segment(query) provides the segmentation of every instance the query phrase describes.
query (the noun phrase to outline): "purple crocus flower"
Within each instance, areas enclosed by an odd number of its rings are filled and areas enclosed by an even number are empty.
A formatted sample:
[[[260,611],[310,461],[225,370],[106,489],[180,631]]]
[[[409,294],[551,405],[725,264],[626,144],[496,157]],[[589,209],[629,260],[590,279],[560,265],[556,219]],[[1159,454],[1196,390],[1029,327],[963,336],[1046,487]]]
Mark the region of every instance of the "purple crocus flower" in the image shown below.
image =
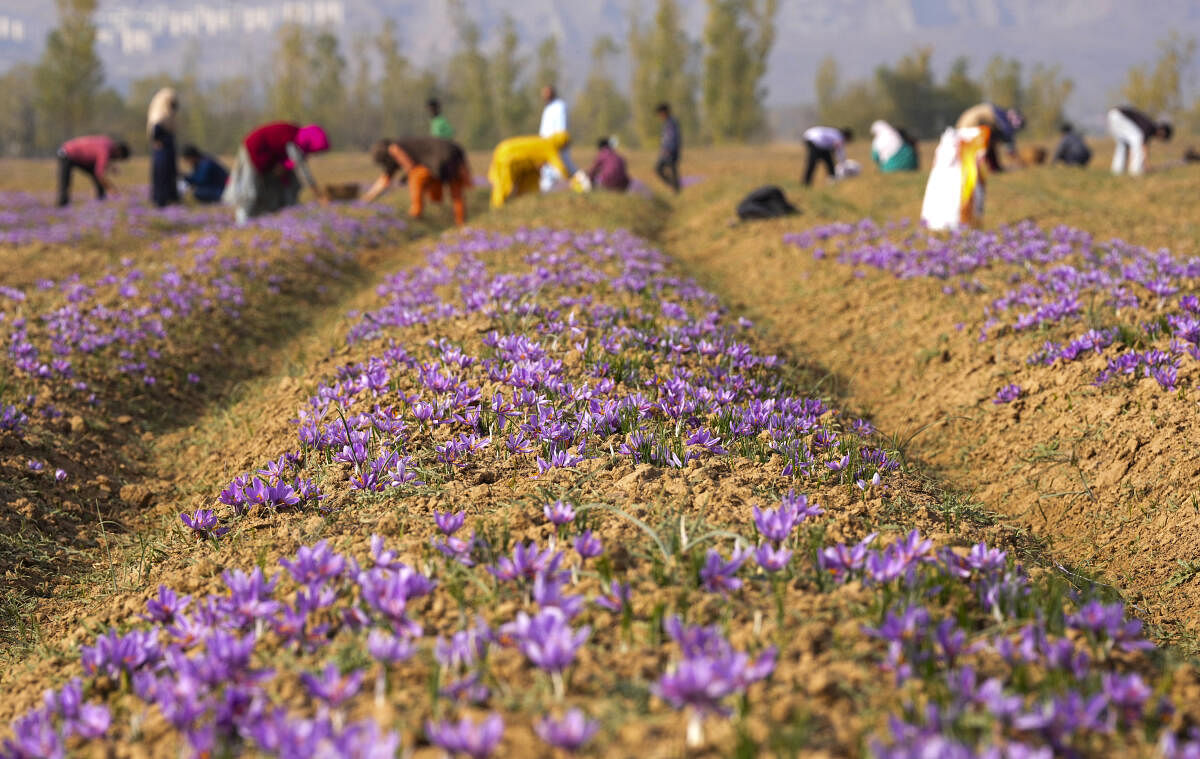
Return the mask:
[[[992,403],[997,405],[1009,403],[1016,400],[1021,396],[1023,392],[1019,385],[1013,384],[1009,384],[999,389]]]
[[[463,527],[465,523],[466,512],[441,512],[434,509],[434,520],[440,532],[448,536],[453,534]]]
[[[774,547],[767,542],[757,548],[754,552],[755,560],[762,569],[770,573],[778,572],[786,567],[790,561],[793,552],[788,549]]]
[[[501,634],[515,641],[518,647],[533,664],[539,668],[551,672],[561,672],[573,662],[577,652],[591,634],[590,625],[574,630],[570,628],[566,614],[556,607],[545,607],[536,615],[531,617],[524,612],[519,612],[516,619],[500,628]]]
[[[562,526],[568,524],[574,520],[575,516],[575,510],[571,505],[560,500],[546,504],[543,511],[546,519],[556,526]]]
[[[595,604],[615,613],[620,613],[629,605],[631,597],[631,590],[629,582],[623,583],[613,580],[610,585],[610,590],[608,595],[604,596],[597,596],[594,600]]]
[[[172,589],[160,584],[157,597],[149,599],[146,604],[147,610],[146,619],[161,624],[169,624],[187,607],[191,600],[191,595],[178,596]]]
[[[119,679],[122,672],[132,674],[144,667],[158,662],[162,657],[162,651],[158,642],[158,632],[133,630],[123,636],[115,630],[111,629],[96,639],[94,646],[81,646],[81,662],[85,671],[92,675],[103,674],[115,680]]]
[[[448,558],[456,561],[466,567],[473,567],[475,563],[470,554],[475,544],[475,532],[468,539],[464,539],[449,535],[442,539],[431,539],[430,544],[440,553]]]
[[[599,538],[595,536],[591,530],[586,530],[576,537],[573,543],[574,548],[579,554],[582,559],[588,559],[596,557],[603,553],[603,546]]]
[[[753,507],[753,514],[756,527],[765,538],[776,543],[780,543],[787,539],[796,525],[810,518],[825,513],[816,503],[810,505],[806,495],[796,495],[793,489],[784,497],[779,508],[766,510]]]
[[[599,728],[599,723],[588,718],[582,710],[570,709],[563,717],[555,719],[547,715],[535,723],[535,731],[548,744],[571,753],[575,753],[592,738]]]
[[[873,533],[859,543],[850,548],[844,544],[823,548],[818,557],[818,561],[821,568],[835,576],[839,582],[845,582],[853,572],[861,571],[865,563],[867,555],[867,548],[877,535]]]
[[[492,713],[477,725],[466,716],[456,723],[448,721],[426,721],[425,732],[431,742],[451,754],[462,753],[473,759],[486,759],[491,756],[498,746],[503,736],[504,724],[500,714]]]
[[[531,541],[515,544],[511,557],[501,557],[494,566],[488,567],[488,571],[502,581],[511,581],[523,578],[531,579],[541,572],[552,572],[556,570],[562,558],[562,554],[550,548],[539,550],[537,544]]]
[[[749,685],[767,677],[773,672],[777,653],[774,647],[768,648],[754,660],[742,652],[737,651],[713,628],[688,627],[683,625],[677,617],[667,621],[668,632],[680,643],[684,657],[674,668],[663,675],[653,689],[654,693],[676,708],[692,707],[698,715],[730,713],[723,701],[730,695],[744,691]]]
[[[417,649],[409,639],[391,634],[382,630],[374,629],[368,636],[367,647],[368,651],[373,658],[385,664],[391,664],[409,659],[415,654]]]
[[[198,509],[191,515],[184,513],[180,515],[181,520],[183,524],[197,533],[217,536],[228,531],[228,527],[219,533],[214,530],[218,524],[218,520],[213,510],[209,509]]]
[[[310,696],[323,702],[335,708],[352,698],[359,692],[363,678],[363,671],[353,671],[344,675],[340,672],[336,664],[331,662],[319,673],[302,673],[300,677],[302,683]]]
[[[346,558],[328,548],[327,541],[323,540],[312,546],[302,546],[293,560],[283,559],[279,562],[297,582],[303,585],[315,585],[340,576],[347,566]]]
[[[736,548],[728,561],[724,560],[716,549],[711,549],[707,552],[704,566],[700,569],[700,577],[702,586],[706,591],[724,593],[735,591],[742,587],[742,582],[736,575],[740,568],[751,555],[748,550]]]

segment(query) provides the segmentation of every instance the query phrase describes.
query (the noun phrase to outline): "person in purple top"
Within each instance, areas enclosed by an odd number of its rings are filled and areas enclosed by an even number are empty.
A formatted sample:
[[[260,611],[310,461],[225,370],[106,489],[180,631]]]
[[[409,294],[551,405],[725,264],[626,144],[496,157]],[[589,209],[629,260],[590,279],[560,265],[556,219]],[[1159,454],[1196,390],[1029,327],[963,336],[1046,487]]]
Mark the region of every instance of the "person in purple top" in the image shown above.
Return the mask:
[[[616,152],[608,138],[598,141],[598,152],[594,163],[588,174],[591,183],[594,188],[623,192],[628,189],[630,182],[625,159]]]

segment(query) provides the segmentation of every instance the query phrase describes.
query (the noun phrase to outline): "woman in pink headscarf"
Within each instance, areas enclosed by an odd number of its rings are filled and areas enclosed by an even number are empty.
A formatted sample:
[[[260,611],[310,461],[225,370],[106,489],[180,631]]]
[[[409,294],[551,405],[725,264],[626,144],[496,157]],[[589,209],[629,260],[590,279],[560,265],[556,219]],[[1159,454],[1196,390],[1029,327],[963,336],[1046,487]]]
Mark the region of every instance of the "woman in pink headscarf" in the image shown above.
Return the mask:
[[[306,163],[306,156],[328,150],[329,142],[325,131],[317,125],[299,126],[284,122],[276,122],[259,127],[246,136],[238,151],[237,159],[222,199],[227,204],[236,207],[238,224],[243,224],[248,218],[276,211],[298,203],[300,190],[300,178],[312,189],[321,202],[327,202],[327,197],[315,181]]]

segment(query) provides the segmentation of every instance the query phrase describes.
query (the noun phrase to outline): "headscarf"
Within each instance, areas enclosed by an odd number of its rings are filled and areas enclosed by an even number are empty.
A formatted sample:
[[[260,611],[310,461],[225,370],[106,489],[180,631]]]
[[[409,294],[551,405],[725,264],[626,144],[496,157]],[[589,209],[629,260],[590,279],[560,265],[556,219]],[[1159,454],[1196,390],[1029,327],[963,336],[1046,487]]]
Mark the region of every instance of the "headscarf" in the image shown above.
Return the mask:
[[[879,157],[879,161],[887,163],[904,145],[904,140],[901,134],[890,124],[882,120],[877,120],[869,127],[873,138],[872,149]]]
[[[157,91],[150,102],[147,120],[147,134],[152,135],[155,126],[160,125],[172,133],[175,131],[175,117],[178,103],[175,90],[169,87],[164,87]]]
[[[308,125],[300,128],[294,141],[297,147],[306,154],[320,153],[328,150],[330,146],[327,134],[319,125]]]

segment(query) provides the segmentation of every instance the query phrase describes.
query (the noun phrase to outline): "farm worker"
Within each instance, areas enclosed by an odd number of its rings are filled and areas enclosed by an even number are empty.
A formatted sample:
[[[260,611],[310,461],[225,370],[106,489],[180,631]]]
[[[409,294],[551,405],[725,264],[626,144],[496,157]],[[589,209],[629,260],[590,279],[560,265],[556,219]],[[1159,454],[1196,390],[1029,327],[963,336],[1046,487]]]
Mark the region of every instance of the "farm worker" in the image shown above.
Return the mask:
[[[558,95],[554,86],[545,86],[540,93],[545,104],[541,117],[538,135],[543,138],[548,139],[560,133],[569,133],[567,107],[565,101]],[[563,170],[552,164],[545,164],[542,168],[539,186],[542,193],[551,190],[557,182],[575,174],[577,170],[571,159],[568,144],[559,151]]]
[[[627,191],[630,183],[625,159],[617,153],[609,139],[605,138],[598,141],[598,151],[594,164],[587,174],[592,187],[621,192]]]
[[[317,125],[299,126],[285,122],[274,122],[262,126],[249,133],[239,147],[236,160],[228,183],[222,196],[223,202],[236,208],[237,224],[244,224],[248,218],[275,212],[298,203],[301,187],[296,175],[296,170],[322,203],[328,202],[327,196],[317,184],[306,162],[306,156],[326,151],[329,147],[329,140],[324,130]]]
[[[107,175],[110,161],[125,160],[130,156],[130,149],[127,143],[115,140],[105,135],[92,135],[77,137],[64,143],[57,151],[58,165],[58,195],[57,204],[60,208],[70,203],[70,186],[72,170],[78,169],[90,176],[95,186],[97,199],[103,200],[108,192],[115,192],[115,187]]]
[[[407,179],[411,201],[409,213],[412,218],[421,218],[425,196],[437,204],[443,201],[443,185],[449,185],[456,225],[463,225],[466,221],[465,190],[471,185],[472,179],[466,155],[461,146],[451,141],[434,137],[410,137],[397,139],[384,139],[376,143],[372,151],[372,160],[384,171],[364,195],[364,201],[370,202],[385,193],[394,181]]]
[[[678,122],[672,115],[670,107],[667,103],[660,103],[656,108],[656,113],[662,123],[659,155],[655,165],[655,173],[678,194],[681,188],[678,166],[680,160],[682,143],[680,130]]]
[[[984,207],[986,179],[986,147],[990,137],[988,127],[968,127],[963,129],[947,128],[935,150],[932,167],[923,200],[921,216],[922,221],[930,230],[954,230],[966,226],[977,226],[981,223]]]
[[[183,181],[191,187],[196,201],[205,204],[219,202],[229,177],[229,172],[216,158],[199,150],[195,145],[188,144],[181,149],[182,159],[191,166],[192,172],[182,177]]]
[[[454,136],[454,129],[446,117],[442,114],[440,102],[437,98],[430,98],[427,102],[427,107],[431,117],[430,126],[430,136],[446,140],[452,140]]]
[[[807,161],[803,181],[806,186],[811,186],[818,163],[823,163],[826,167],[829,175],[835,179],[842,175],[846,163],[845,144],[852,140],[853,134],[851,128],[845,127],[840,129],[826,126],[815,126],[806,130],[803,135],[807,151]]]
[[[1085,167],[1091,160],[1092,152],[1081,136],[1070,123],[1063,123],[1060,130],[1062,136],[1052,159],[1053,164],[1061,163],[1070,166]]]
[[[570,140],[568,133],[560,132],[548,138],[533,136],[514,137],[501,142],[494,151],[488,174],[492,187],[491,200],[492,207],[501,208],[509,198],[537,191],[539,187],[539,177],[544,166],[551,165],[563,176],[567,176],[567,169],[561,157],[561,150],[568,145]]]
[[[869,127],[872,136],[871,157],[882,173],[889,173],[903,171],[914,171],[918,168],[915,148],[902,132],[884,120],[877,120]]]
[[[1119,175],[1125,173],[1127,158],[1129,175],[1141,175],[1144,171],[1147,151],[1145,143],[1156,137],[1164,141],[1170,140],[1174,127],[1167,121],[1156,122],[1144,112],[1130,106],[1121,106],[1110,110],[1107,115],[1108,126],[1110,134],[1117,143],[1112,164],[1112,172]]]
[[[160,89],[153,97],[149,105],[147,120],[147,135],[151,143],[150,177],[151,181],[151,203],[160,208],[180,201],[175,137],[178,102],[175,91],[170,87]]]
[[[956,125],[958,129],[985,126],[989,128],[989,140],[986,152],[987,165],[990,170],[999,172],[1003,170],[997,154],[996,147],[998,142],[1004,142],[1010,156],[1020,162],[1016,149],[1015,137],[1017,132],[1024,127],[1024,116],[1014,108],[1003,108],[988,101],[969,108],[960,115]]]

